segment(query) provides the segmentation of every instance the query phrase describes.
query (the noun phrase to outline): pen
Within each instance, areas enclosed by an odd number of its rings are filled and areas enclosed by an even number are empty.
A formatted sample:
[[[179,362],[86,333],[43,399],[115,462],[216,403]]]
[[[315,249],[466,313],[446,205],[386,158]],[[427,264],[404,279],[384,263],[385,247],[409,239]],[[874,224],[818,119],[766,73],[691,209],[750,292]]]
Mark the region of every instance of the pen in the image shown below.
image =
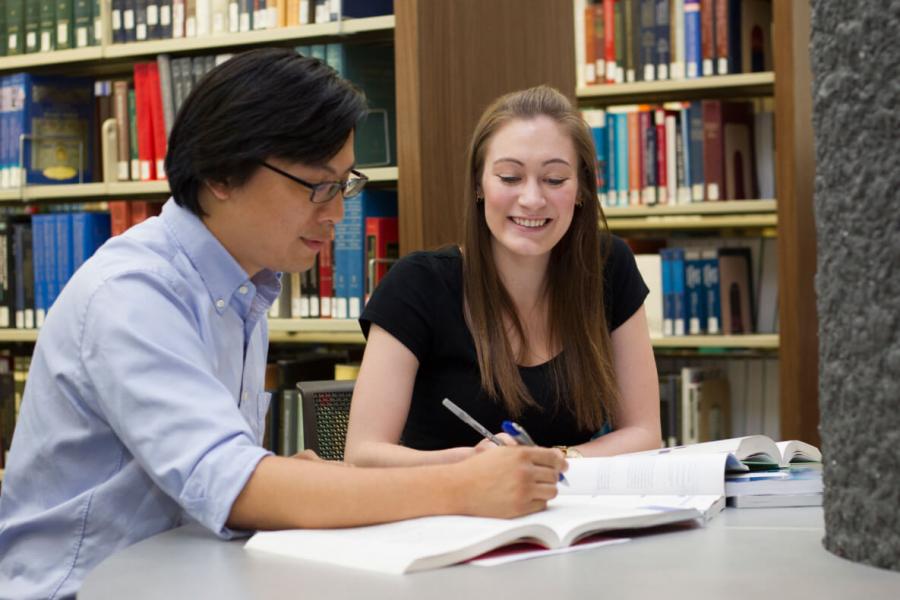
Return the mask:
[[[535,446],[537,445],[523,427],[514,422],[506,420],[501,424],[504,431],[515,439],[519,443],[526,446]],[[559,473],[559,481],[565,485],[570,485],[562,473]]]
[[[503,442],[496,436],[448,398],[444,398],[442,404],[456,416],[479,433],[485,438],[499,446],[504,446]]]

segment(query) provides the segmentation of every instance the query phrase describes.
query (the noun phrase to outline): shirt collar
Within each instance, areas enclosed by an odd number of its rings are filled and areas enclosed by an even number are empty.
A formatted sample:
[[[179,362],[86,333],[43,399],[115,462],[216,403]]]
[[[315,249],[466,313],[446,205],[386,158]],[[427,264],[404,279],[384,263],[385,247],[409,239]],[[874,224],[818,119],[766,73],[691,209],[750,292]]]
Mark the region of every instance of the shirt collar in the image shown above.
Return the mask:
[[[170,198],[163,207],[161,217],[202,279],[218,312],[222,313],[237,290],[251,281],[247,274],[234,258],[196,215]],[[252,281],[258,292],[270,303],[277,297],[281,287],[278,274],[265,269],[253,277]]]

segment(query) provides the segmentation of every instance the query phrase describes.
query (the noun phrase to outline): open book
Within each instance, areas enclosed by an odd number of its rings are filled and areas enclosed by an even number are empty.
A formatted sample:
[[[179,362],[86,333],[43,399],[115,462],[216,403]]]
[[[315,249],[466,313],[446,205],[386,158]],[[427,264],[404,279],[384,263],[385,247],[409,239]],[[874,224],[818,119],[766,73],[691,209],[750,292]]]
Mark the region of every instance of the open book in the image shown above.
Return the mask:
[[[440,567],[463,561],[508,544],[521,541],[535,542],[548,548],[566,547],[589,535],[612,530],[643,528],[697,519],[701,514],[693,508],[659,507],[603,507],[569,498],[552,500],[547,510],[515,519],[498,519],[456,516],[427,517],[380,525],[340,529],[302,529],[255,533],[245,545],[246,550],[266,552],[347,567],[393,574],[400,574]]]
[[[708,442],[672,448],[667,448],[651,452],[656,454],[669,452],[691,454],[728,452],[745,466],[741,467],[733,462],[729,462],[729,470],[769,469],[789,466],[792,462],[821,462],[822,456],[818,448],[804,442],[796,440],[776,442],[764,435],[752,435],[742,437]]]
[[[758,435],[609,457],[570,460],[566,476],[571,486],[558,488],[561,495],[593,496],[597,502],[614,503],[617,497],[620,504],[634,504],[638,499],[645,504],[673,506],[673,500],[681,498],[709,518],[722,507],[721,498],[727,494],[726,473],[749,472],[751,468],[775,469],[791,460],[813,461],[822,459],[816,447],[800,442],[783,442],[780,446],[765,436]]]

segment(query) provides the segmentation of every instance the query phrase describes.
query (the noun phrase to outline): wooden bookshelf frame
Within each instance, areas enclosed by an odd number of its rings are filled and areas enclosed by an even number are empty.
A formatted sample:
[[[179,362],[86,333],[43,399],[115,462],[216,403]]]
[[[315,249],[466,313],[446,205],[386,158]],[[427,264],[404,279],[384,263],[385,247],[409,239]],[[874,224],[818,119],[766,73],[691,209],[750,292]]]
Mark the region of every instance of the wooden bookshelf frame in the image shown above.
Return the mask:
[[[274,343],[309,343],[363,345],[365,341],[357,319],[268,319],[270,341]],[[687,348],[691,349],[712,348],[777,350],[779,346],[779,334],[754,334],[752,335],[726,335],[719,336],[705,335],[652,338],[651,342],[654,348]],[[1,329],[0,334],[0,343],[33,342],[37,340],[39,329]]]
[[[77,184],[55,185],[36,185],[0,190],[0,203],[21,202],[32,202],[56,200],[65,201],[72,200],[97,201],[154,196],[168,196],[170,192],[168,183],[165,179],[156,181],[146,181],[96,182]],[[384,184],[397,182],[399,174],[397,167],[381,167],[362,170],[372,184]]]
[[[639,101],[682,100],[701,97],[740,96],[759,96],[772,94],[775,81],[775,72],[753,73],[701,77],[691,79],[594,85],[577,88],[576,94],[582,105],[609,104]]]

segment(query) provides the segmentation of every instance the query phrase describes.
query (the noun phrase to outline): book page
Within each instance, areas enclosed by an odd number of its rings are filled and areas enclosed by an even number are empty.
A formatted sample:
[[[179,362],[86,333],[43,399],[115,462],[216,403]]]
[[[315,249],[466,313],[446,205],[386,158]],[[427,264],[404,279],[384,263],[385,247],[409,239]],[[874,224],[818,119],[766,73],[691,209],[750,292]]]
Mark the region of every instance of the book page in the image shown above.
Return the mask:
[[[681,508],[669,506],[656,506],[638,507],[624,503],[620,506],[604,506],[600,503],[591,503],[588,497],[573,497],[567,496],[556,498],[550,501],[547,510],[518,518],[514,520],[523,523],[531,523],[543,525],[553,530],[561,541],[556,546],[568,546],[586,535],[609,531],[649,527],[680,521],[694,519],[701,516],[699,511],[689,508]]]
[[[670,508],[692,508],[698,511],[708,520],[716,516],[725,507],[724,497],[720,495],[664,495],[652,494],[634,495],[616,494],[608,495],[572,495],[560,496],[552,501],[560,505],[585,505],[606,508],[626,508],[657,509],[661,507]]]
[[[821,452],[814,446],[798,440],[777,442],[776,445],[781,454],[784,463],[797,462],[821,462],[822,458]]]
[[[511,520],[456,516],[441,516],[420,518],[380,525],[339,529],[299,529],[256,533],[245,545],[245,549],[269,552],[286,556],[354,568],[397,574],[452,564],[522,538],[550,537],[553,541],[553,534],[536,521]]]
[[[728,454],[691,454],[672,452],[665,454],[637,454],[569,460],[569,469],[565,474],[571,485],[567,488],[560,486],[559,491],[561,495],[578,494],[617,494],[640,495],[646,494],[679,495],[724,495],[724,477]]]

